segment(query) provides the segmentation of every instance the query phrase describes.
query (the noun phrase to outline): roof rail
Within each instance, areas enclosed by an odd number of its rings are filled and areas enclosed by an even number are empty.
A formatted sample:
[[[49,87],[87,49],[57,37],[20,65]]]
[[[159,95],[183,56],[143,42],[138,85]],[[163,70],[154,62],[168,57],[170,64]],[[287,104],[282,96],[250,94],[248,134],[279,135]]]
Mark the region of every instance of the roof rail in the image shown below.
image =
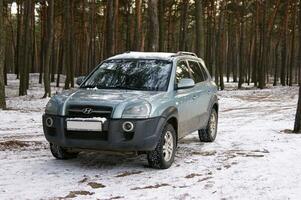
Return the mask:
[[[191,52],[190,52],[181,51],[177,52],[175,56],[187,55],[191,56],[198,57],[195,53]]]

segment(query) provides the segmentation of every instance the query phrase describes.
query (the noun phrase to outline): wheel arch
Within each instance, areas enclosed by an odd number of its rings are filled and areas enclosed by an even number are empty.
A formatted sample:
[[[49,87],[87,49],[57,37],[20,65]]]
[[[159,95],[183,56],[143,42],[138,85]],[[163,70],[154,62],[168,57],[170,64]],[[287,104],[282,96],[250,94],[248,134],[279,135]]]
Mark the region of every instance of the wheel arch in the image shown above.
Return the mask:
[[[210,101],[210,103],[207,109],[208,109],[207,112],[208,113],[207,122],[208,123],[212,109],[215,109],[216,113],[217,111],[217,116],[219,112],[219,106],[218,99],[217,95],[213,95],[213,96]]]
[[[214,108],[218,115],[219,109],[219,104],[216,102],[215,102],[212,107],[213,110]]]
[[[166,121],[166,123],[168,123],[172,125],[175,130],[176,134],[176,141],[178,142],[179,131],[178,114],[178,109],[175,107],[170,107],[168,108],[163,112],[162,116],[165,117]]]

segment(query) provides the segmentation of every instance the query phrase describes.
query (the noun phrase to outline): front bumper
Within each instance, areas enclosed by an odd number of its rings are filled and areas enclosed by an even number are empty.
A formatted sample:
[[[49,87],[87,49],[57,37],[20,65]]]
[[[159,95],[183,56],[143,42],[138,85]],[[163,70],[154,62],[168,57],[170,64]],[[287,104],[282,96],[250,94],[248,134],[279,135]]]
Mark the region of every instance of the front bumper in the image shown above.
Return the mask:
[[[155,149],[158,142],[160,138],[163,126],[165,122],[165,117],[159,117],[147,119],[135,119],[131,120],[127,119],[109,119],[103,126],[103,131],[101,132],[68,131],[66,128],[66,117],[60,116],[46,115],[46,113],[43,117],[43,128],[46,139],[51,143],[64,147],[70,148],[89,149],[93,150],[124,151],[151,151]],[[126,121],[131,121],[135,126],[134,130],[130,133],[125,133],[122,128],[122,124]],[[45,121],[47,117],[51,117],[54,121],[53,126],[50,128],[45,125]]]

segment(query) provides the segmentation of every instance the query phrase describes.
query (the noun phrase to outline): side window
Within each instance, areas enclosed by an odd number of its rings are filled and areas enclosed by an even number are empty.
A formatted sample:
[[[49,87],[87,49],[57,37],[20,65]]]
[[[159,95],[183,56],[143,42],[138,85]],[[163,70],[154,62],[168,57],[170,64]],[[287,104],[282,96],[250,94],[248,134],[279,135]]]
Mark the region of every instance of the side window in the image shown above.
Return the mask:
[[[204,67],[200,62],[199,64],[200,66],[204,76],[205,80],[207,80],[209,78],[207,72]]]
[[[207,79],[204,76],[203,71],[199,63],[194,61],[187,61],[189,62],[189,66],[191,70],[192,78],[194,79],[195,83],[199,83],[204,81]]]
[[[184,78],[191,78],[190,75],[189,69],[186,61],[180,61],[177,63],[176,76],[176,80],[178,84],[179,80],[183,79]]]

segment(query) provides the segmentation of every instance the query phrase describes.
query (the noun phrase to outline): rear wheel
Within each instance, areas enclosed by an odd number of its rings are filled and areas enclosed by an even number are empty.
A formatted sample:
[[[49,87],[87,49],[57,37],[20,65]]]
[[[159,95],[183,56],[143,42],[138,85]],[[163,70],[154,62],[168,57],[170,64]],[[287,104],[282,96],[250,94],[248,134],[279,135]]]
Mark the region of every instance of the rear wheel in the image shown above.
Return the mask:
[[[217,134],[218,120],[218,115],[215,109],[212,109],[208,123],[206,129],[202,129],[198,131],[200,140],[202,142],[213,142],[216,138]]]
[[[148,162],[151,167],[161,169],[165,169],[169,168],[172,164],[174,160],[176,148],[176,133],[172,125],[170,124],[166,124],[161,135],[161,137],[155,150],[148,153],[147,158],[148,158]]]
[[[62,147],[54,144],[50,143],[50,149],[52,154],[55,158],[63,160],[75,158],[77,157],[79,152],[72,152],[68,151],[68,149]]]

